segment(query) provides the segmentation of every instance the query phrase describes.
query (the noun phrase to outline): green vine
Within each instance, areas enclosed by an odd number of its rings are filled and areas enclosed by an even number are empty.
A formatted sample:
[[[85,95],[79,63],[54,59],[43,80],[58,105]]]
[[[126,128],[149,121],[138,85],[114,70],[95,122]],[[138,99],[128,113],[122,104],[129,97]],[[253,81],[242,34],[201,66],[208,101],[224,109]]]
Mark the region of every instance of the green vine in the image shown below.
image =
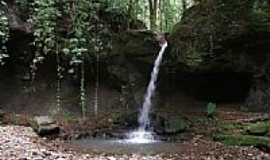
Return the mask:
[[[7,49],[6,44],[9,38],[9,31],[8,20],[7,16],[5,12],[5,10],[7,6],[7,4],[3,1],[1,0],[0,3],[0,65],[4,65],[4,63],[3,59],[9,57],[9,55],[7,53]]]
[[[71,56],[71,63],[69,64],[76,66],[80,66],[80,79],[81,77],[80,82],[81,83],[80,90],[80,103],[82,112],[82,116],[85,117],[86,115],[86,100],[85,77],[85,57],[90,54],[91,44],[92,44],[90,40],[91,35],[90,31],[91,27],[90,21],[91,22],[92,13],[93,9],[92,2],[88,0],[79,0],[81,1],[77,1],[70,3],[64,3],[66,4],[64,8],[65,8],[71,12],[67,13],[63,13],[65,14],[69,14],[67,15],[71,20],[72,24],[71,29],[68,34],[68,38],[66,42],[65,48],[63,48],[63,52]]]
[[[62,80],[61,52],[71,58],[70,65],[73,70],[79,71],[81,87],[80,88],[80,103],[83,117],[85,117],[86,111],[86,107],[85,70],[85,61],[90,60],[89,58],[98,57],[100,52],[102,54],[105,48],[110,48],[110,43],[102,43],[108,39],[108,35],[104,40],[103,35],[107,35],[108,31],[99,18],[97,13],[100,2],[85,0],[72,1],[70,0],[37,0],[32,3],[32,15],[29,20],[33,24],[34,32],[34,40],[33,45],[35,46],[36,50],[31,67],[32,76],[32,80],[34,80],[38,64],[43,61],[46,55],[51,54],[56,54],[58,80],[57,85],[57,108],[60,108],[61,104],[61,78]]]
[[[57,44],[57,33],[56,35],[57,19],[59,15],[60,17],[57,7],[56,8],[57,4],[56,1],[48,0],[35,0],[33,3],[33,15],[29,20],[33,22],[34,28],[34,40],[33,44],[36,48],[35,56],[32,63],[31,68],[32,75],[32,79],[33,81],[35,77],[35,73],[37,69],[37,64],[43,61],[44,60],[44,56],[48,54],[49,53],[55,53]]]
[[[57,19],[59,15],[60,17],[57,7],[56,8],[57,4],[56,1],[48,0],[37,0],[33,2],[34,7],[34,11],[32,19],[33,21],[35,31],[34,32],[34,38],[35,36],[34,44],[37,48],[38,50],[37,51],[40,56],[41,53],[46,55],[47,54],[55,51],[57,42],[57,33],[56,35]]]

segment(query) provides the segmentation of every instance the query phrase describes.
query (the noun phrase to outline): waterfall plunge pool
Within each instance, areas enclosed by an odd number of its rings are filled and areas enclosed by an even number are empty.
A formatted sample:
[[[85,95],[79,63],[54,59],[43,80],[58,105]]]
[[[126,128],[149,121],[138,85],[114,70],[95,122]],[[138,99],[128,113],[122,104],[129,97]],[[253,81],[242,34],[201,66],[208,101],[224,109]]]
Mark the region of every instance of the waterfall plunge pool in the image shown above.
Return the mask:
[[[146,130],[146,129],[150,124],[149,114],[152,104],[151,100],[155,92],[156,88],[156,82],[158,78],[159,68],[162,61],[163,55],[168,45],[166,41],[161,45],[161,49],[155,61],[153,70],[151,74],[151,79],[148,86],[141,112],[139,116],[139,129],[136,131],[130,132],[127,134],[125,139],[115,140],[88,139],[83,139],[72,142],[81,147],[86,148],[93,151],[102,152],[124,153],[155,153],[174,152],[174,150],[176,143],[166,143],[155,139],[153,133]]]
[[[152,154],[171,153],[178,153],[182,143],[178,142],[165,142],[157,140],[149,141],[147,142],[149,143],[135,143],[132,141],[124,139],[94,139],[88,138],[90,139],[83,139],[75,140],[71,141],[72,146],[73,146],[82,150],[86,152],[104,153],[113,154],[137,154],[135,153],[142,154]]]

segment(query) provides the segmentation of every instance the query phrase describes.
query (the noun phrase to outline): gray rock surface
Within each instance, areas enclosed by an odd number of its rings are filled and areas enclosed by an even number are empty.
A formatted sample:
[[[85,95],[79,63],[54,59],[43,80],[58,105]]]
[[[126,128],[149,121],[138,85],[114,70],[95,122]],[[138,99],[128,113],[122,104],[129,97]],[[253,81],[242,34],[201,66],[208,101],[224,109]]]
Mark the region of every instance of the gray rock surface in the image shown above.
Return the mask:
[[[58,134],[60,129],[58,125],[56,123],[51,117],[47,116],[36,116],[33,121],[33,125],[32,126],[37,133],[42,136],[54,134]]]

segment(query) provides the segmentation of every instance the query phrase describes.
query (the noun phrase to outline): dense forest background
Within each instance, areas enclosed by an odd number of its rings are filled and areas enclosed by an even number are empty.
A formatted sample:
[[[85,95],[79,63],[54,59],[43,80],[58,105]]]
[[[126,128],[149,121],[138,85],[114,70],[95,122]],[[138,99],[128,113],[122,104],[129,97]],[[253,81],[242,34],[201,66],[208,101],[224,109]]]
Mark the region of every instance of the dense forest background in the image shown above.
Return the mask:
[[[1,0],[1,9],[0,14],[1,18],[1,48],[0,61],[2,66],[8,61],[22,64],[26,69],[23,73],[24,80],[28,80],[34,83],[39,66],[44,61],[46,57],[55,57],[56,65],[57,84],[56,89],[57,108],[60,108],[61,102],[61,82],[64,72],[74,74],[80,78],[80,104],[82,109],[82,113],[85,114],[86,99],[85,82],[85,61],[89,62],[98,61],[93,67],[95,72],[99,72],[99,59],[111,53],[114,37],[128,30],[151,30],[155,32],[167,32],[171,31],[174,24],[180,20],[184,10],[191,6],[194,2],[184,0],[180,1],[148,0],[150,1],[138,0],[116,0],[112,1],[108,0],[91,1],[85,0],[76,1],[70,0],[55,0],[57,1],[43,0],[34,1],[28,0],[17,0],[7,1]],[[148,34],[154,38],[154,34],[149,32]],[[97,82],[98,77],[93,75]]]
[[[157,37],[157,32],[166,32],[166,37],[170,45],[167,51],[161,72],[159,97],[172,91],[166,91],[167,85],[179,91],[185,91],[189,94],[205,101],[242,101],[246,108],[266,110],[270,109],[269,96],[269,39],[270,13],[269,0],[144,0],[34,0],[1,0],[0,13],[0,42],[1,82],[2,100],[0,105],[10,108],[19,107],[20,109],[38,106],[44,103],[44,113],[50,108],[57,111],[79,105],[82,115],[97,109],[96,105],[107,106],[137,107],[141,102],[151,69],[153,60],[159,49]],[[168,106],[171,99],[159,105]],[[101,96],[98,90],[105,94]],[[10,104],[11,100],[15,104]]]

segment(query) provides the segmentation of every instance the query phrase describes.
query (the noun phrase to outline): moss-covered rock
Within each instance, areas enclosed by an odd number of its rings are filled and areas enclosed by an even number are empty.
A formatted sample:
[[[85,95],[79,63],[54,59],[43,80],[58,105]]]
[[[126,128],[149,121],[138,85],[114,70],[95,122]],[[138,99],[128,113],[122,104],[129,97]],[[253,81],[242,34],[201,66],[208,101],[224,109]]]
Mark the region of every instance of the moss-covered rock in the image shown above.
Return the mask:
[[[249,146],[254,146],[256,147],[270,149],[270,138],[268,137],[259,136],[245,135],[225,135],[219,134],[214,137],[214,139],[223,142],[224,144],[231,145]]]
[[[246,127],[246,132],[249,134],[254,135],[258,135],[263,136],[270,135],[270,121],[265,121],[267,122],[259,122],[251,124]]]
[[[167,117],[156,115],[155,115],[153,119],[154,126],[155,132],[161,135],[165,134],[166,135],[173,135],[186,131],[189,125],[186,119],[181,116],[173,116]]]
[[[129,57],[135,58],[142,57],[152,57],[158,52],[159,48],[158,42],[156,40],[155,36],[157,35],[153,33],[154,32],[143,30],[135,30],[131,31],[128,31],[117,34],[113,39],[112,44],[112,50],[111,55],[125,55]]]
[[[221,71],[228,70],[250,72],[250,69],[255,67],[256,63],[263,63],[270,58],[265,51],[270,51],[269,44],[270,40],[267,38],[270,34],[270,20],[269,1],[231,0],[207,0],[192,7],[184,13],[182,21],[175,26],[171,35],[170,40],[173,46],[172,48],[172,52],[180,63],[182,63],[193,69],[201,71]],[[264,59],[263,57],[269,57]]]
[[[174,28],[170,38],[172,59],[177,65],[186,66],[187,70],[198,73],[209,73],[232,72],[249,74],[253,79],[254,83],[246,102],[248,109],[264,111],[270,110],[270,85],[269,81],[270,69],[269,71],[270,63],[270,38],[270,2],[263,0],[205,0],[190,8],[185,12],[181,21]]]

